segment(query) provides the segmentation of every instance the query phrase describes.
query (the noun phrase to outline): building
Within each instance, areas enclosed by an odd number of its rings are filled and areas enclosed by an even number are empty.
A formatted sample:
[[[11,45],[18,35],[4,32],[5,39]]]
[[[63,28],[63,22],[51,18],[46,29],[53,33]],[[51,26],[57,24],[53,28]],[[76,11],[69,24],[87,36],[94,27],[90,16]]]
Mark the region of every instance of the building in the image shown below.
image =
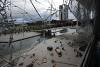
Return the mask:
[[[68,18],[68,5],[64,4],[62,5],[60,5],[59,8],[59,20],[67,20]]]
[[[63,11],[63,6],[61,4],[59,7],[59,20],[63,20],[63,14],[62,16],[63,12],[62,9]]]

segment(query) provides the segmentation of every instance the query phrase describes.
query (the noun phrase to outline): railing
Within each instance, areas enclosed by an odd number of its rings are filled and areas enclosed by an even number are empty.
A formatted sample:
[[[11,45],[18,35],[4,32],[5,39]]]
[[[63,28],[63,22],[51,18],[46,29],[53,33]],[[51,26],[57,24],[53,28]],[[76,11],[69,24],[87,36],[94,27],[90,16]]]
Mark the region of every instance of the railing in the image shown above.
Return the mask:
[[[90,42],[89,42],[85,52],[83,56],[82,61],[79,67],[90,67],[93,65],[90,66],[90,63],[91,59],[94,55],[93,56],[94,52],[95,45],[95,41],[94,37],[92,38],[91,38]],[[93,59],[92,58],[92,60],[93,60]]]

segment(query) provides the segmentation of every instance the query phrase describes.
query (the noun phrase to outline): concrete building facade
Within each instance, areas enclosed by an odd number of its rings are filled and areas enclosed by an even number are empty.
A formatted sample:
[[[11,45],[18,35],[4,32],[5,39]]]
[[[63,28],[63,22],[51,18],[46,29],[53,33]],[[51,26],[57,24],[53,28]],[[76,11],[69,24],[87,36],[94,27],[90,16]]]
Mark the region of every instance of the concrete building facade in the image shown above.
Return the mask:
[[[67,20],[68,18],[68,5],[64,4],[62,5],[60,5],[59,8],[59,20]]]

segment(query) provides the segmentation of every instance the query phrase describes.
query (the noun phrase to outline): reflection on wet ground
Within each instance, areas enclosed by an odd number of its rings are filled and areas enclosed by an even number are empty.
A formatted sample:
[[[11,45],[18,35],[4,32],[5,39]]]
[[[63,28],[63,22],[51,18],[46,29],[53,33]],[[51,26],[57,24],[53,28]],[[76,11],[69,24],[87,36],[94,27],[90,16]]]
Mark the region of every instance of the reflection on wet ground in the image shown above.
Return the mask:
[[[80,35],[76,32],[71,32],[73,33],[68,34],[70,33],[65,33],[62,35],[55,37],[52,38],[44,41],[42,42],[37,46],[33,49],[27,53],[26,53],[22,56],[24,56],[24,58],[22,57],[20,58],[17,64],[17,67],[41,67],[39,66],[44,67],[77,67],[79,66],[82,59],[82,57],[84,53],[84,51],[80,51],[79,48],[81,45],[79,45],[80,43],[76,41],[78,36]],[[21,64],[23,65],[20,65]]]
[[[88,33],[89,32],[84,32],[84,30],[82,29],[80,29],[81,32],[78,31],[77,33],[76,29],[72,29],[68,28],[70,29],[69,31],[72,30],[74,31],[68,32],[68,31],[62,34],[63,35],[61,35],[47,39],[41,39],[44,40],[39,43],[38,44],[38,45],[34,47],[35,48],[28,51],[23,53],[24,52],[20,52],[22,53],[20,57],[20,58],[17,59],[18,62],[16,62],[15,67],[41,67],[39,66],[44,67],[77,67],[79,66],[82,59],[82,57],[84,53],[86,47],[83,49],[82,47],[86,46],[88,41],[89,41],[91,34]],[[89,36],[87,35],[89,34]]]

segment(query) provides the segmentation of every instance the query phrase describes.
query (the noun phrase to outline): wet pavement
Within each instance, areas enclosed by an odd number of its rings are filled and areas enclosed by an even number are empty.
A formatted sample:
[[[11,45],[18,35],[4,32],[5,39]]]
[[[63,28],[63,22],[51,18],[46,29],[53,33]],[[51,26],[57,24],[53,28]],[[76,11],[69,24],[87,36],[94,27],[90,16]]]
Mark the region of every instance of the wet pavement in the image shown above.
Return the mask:
[[[16,62],[16,66],[14,67],[78,67],[80,64],[82,60],[82,55],[83,57],[84,52],[79,50],[79,47],[83,45],[85,45],[81,42],[80,44],[80,41],[84,40],[88,41],[90,41],[85,39],[90,39],[88,38],[90,37],[86,38],[88,36],[87,33],[89,32],[85,32],[85,31],[81,29],[80,31],[82,32],[77,33],[76,29],[72,29],[72,32],[69,27],[69,30],[65,33],[64,33],[61,35],[51,38],[47,39],[43,39],[43,41],[39,43],[38,44],[38,45],[33,48],[35,49],[32,49],[27,52],[22,53],[19,59],[18,58],[18,62]]]
[[[22,33],[19,33],[13,34],[13,41],[16,40],[22,39],[34,36],[39,35],[39,33],[33,32],[26,32]],[[10,34],[6,34],[8,35],[1,35],[0,38],[0,42],[9,42]]]
[[[69,45],[73,44],[73,40],[71,39],[67,39],[66,41],[66,38],[62,38],[62,36],[57,36],[59,37],[55,37],[44,41],[39,44],[33,49],[30,51],[26,53],[24,53],[23,57],[20,58],[17,64],[17,67],[29,67],[27,66],[31,67],[31,66],[28,65],[33,65],[32,67],[77,67],[79,66],[82,59],[81,56],[77,56],[78,53],[77,52],[79,47],[77,46],[78,47],[71,46]],[[52,49],[50,50],[47,49],[47,47],[52,47]],[[78,35],[76,33],[75,32],[74,36]],[[64,36],[67,35],[65,36],[69,35],[65,33]],[[80,52],[79,52],[79,53],[83,54]],[[71,35],[73,35],[72,33]]]

